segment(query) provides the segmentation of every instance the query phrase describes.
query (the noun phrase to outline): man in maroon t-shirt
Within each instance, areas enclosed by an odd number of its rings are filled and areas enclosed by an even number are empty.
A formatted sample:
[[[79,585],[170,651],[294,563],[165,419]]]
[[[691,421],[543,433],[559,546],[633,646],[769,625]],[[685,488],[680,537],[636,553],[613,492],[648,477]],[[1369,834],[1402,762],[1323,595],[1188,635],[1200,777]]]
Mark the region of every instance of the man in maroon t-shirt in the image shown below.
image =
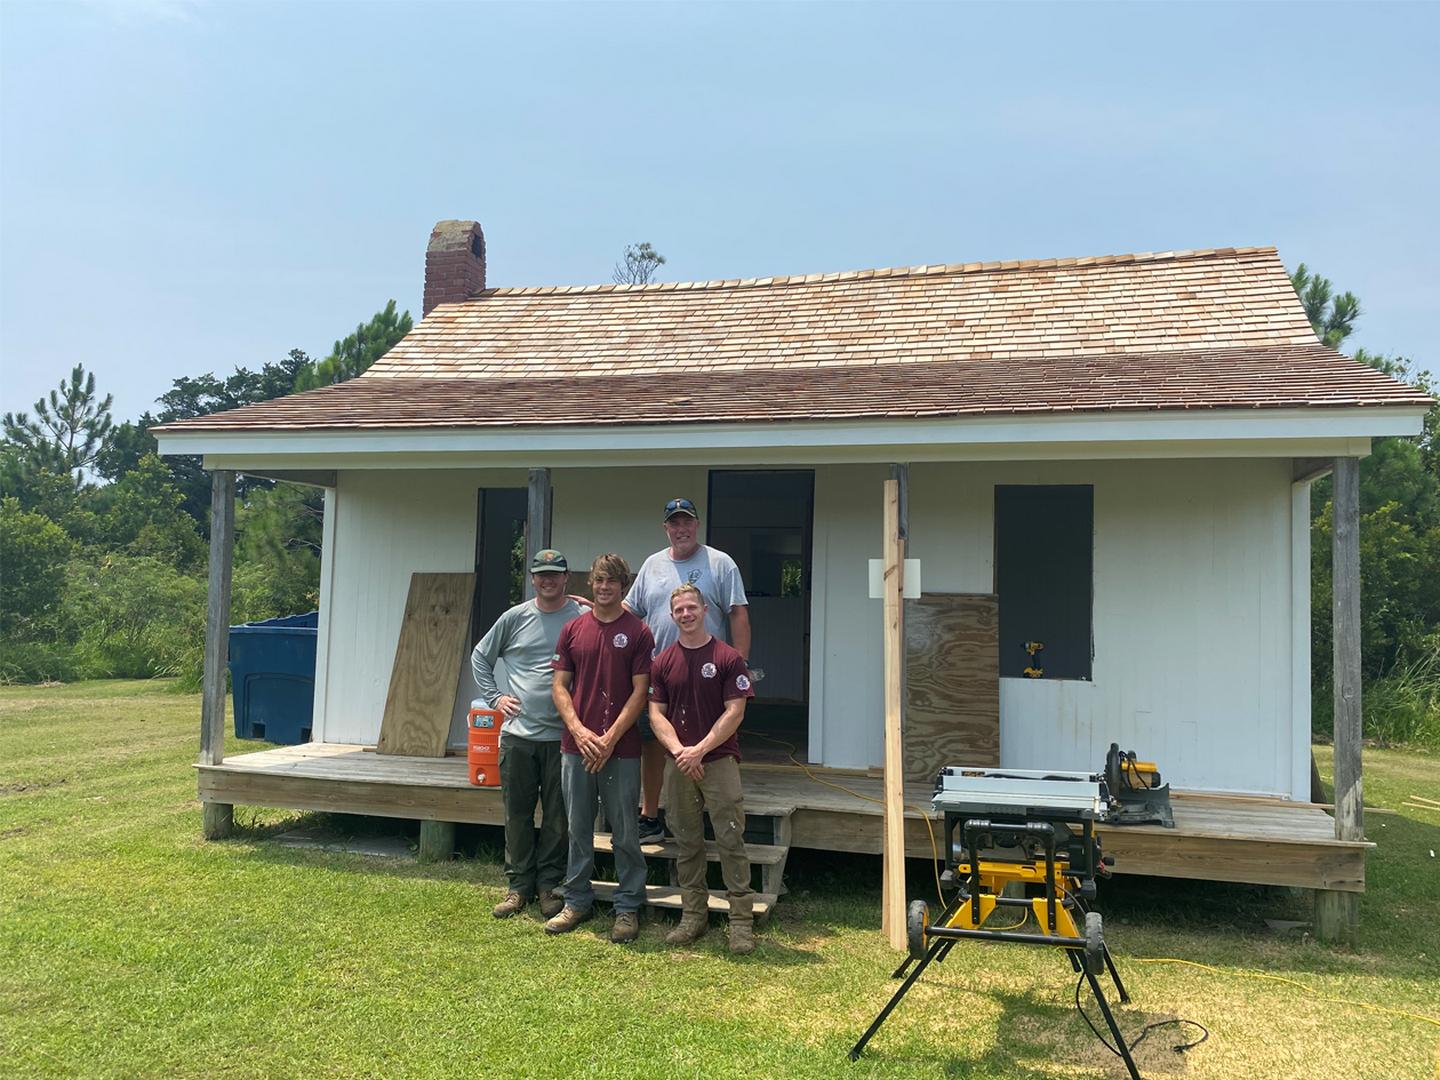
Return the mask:
[[[665,940],[675,946],[693,942],[708,930],[708,899],[703,814],[708,811],[717,844],[729,905],[729,945],[732,953],[750,953],[754,947],[750,864],[744,843],[745,817],[739,769],[738,731],[749,698],[753,697],[750,675],[740,652],[706,631],[704,597],[694,585],[685,584],[672,591],[669,608],[680,638],[656,659],[651,670],[650,719],[653,733],[672,758],[666,763],[665,786],[668,818],[678,846],[677,871],[684,907],[681,921]]]
[[[564,727],[561,740],[561,773],[569,830],[569,853],[562,911],[544,924],[548,934],[567,933],[591,916],[595,897],[591,882],[594,871],[594,825],[598,803],[610,824],[618,882],[614,898],[615,921],[609,938],[616,943],[628,943],[638,936],[638,911],[645,897],[646,863],[640,847],[635,809],[639,797],[641,741],[635,722],[645,705],[654,639],[646,624],[620,604],[631,577],[627,562],[616,553],[595,558],[589,577],[594,600],[594,608],[563,626],[552,662],[554,672],[552,696]]]

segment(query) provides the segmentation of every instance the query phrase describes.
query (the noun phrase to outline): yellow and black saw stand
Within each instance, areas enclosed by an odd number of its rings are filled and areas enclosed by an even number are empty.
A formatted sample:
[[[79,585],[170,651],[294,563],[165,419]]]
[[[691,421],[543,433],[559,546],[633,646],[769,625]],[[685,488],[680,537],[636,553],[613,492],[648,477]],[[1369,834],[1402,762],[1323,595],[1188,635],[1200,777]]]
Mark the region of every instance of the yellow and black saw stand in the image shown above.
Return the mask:
[[[1104,940],[1101,914],[1085,911],[1082,898],[1094,897],[1096,876],[1109,876],[1108,859],[1102,859],[1091,819],[1084,820],[1078,837],[1065,822],[1028,820],[1001,821],[946,814],[947,852],[956,852],[954,830],[959,827],[965,859],[947,868],[941,883],[956,886],[957,892],[932,923],[927,903],[919,900],[910,903],[906,918],[909,956],[891,976],[905,980],[848,1054],[856,1061],[869,1041],[932,962],[943,962],[956,942],[964,939],[1046,946],[1063,949],[1074,971],[1087,981],[1132,1080],[1142,1080],[1097,977],[1107,971],[1123,1005],[1130,999]],[[985,929],[983,924],[997,908],[1024,908],[1040,926],[1039,932]],[[1020,859],[984,859],[980,852],[990,850],[1015,852]],[[1009,883],[1022,884],[1025,897],[1001,895]]]

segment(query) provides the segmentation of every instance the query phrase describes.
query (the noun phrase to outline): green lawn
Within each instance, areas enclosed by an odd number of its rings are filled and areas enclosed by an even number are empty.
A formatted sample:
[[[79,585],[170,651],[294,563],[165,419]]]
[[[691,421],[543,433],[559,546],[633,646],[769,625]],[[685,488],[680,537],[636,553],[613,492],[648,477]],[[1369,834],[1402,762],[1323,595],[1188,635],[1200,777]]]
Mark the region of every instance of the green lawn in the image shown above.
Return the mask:
[[[568,938],[547,939],[534,916],[497,923],[487,913],[503,892],[494,831],[474,830],[465,838],[480,854],[439,866],[284,848],[272,836],[302,815],[240,807],[235,840],[203,843],[194,786],[198,701],[151,682],[0,688],[0,1057],[6,1075],[113,1077],[588,1076],[619,1077],[1059,1077],[1124,1075],[1073,1010],[1074,980],[1059,953],[1014,946],[962,946],[921,982],[855,1066],[844,1053],[890,994],[895,960],[878,935],[878,859],[795,855],[790,889],[753,957],[730,959],[721,927],[691,950],[664,947],[665,919],[646,922],[638,945],[622,950],[604,941],[602,918]],[[1172,1053],[1173,1029],[1156,1032],[1137,1053],[1145,1075],[1198,1077],[1436,1077],[1440,1026],[1362,1006],[1436,1015],[1440,1008],[1440,814],[1408,809],[1367,818],[1374,841],[1360,950],[1351,953],[1267,930],[1264,919],[1308,918],[1304,899],[1279,890],[1120,878],[1101,892],[1109,939],[1136,1000],[1119,1017],[1132,1037],[1145,1022],[1182,1015],[1207,1025],[1211,1040],[1184,1056]],[[1440,800],[1440,764],[1434,756],[1376,751],[1366,753],[1366,802],[1396,808],[1411,794]],[[912,896],[934,889],[925,866],[913,866]],[[1220,967],[1219,973],[1139,958],[1174,958]],[[1247,973],[1295,979],[1314,991]]]

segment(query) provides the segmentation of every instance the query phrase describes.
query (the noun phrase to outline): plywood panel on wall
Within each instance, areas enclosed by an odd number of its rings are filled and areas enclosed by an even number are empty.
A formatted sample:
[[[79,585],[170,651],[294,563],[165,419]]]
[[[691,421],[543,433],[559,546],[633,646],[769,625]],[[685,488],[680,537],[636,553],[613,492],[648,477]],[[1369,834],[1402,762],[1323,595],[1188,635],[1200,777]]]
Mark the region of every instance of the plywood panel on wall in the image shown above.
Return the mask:
[[[941,767],[952,764],[998,765],[1000,760],[1000,725],[998,655],[998,603],[994,595],[928,594],[905,604],[906,662],[906,704],[904,724],[904,775],[907,781],[931,783]]]
[[[458,680],[468,649],[468,627],[475,584],[474,573],[413,573],[393,666],[378,743],[379,753],[436,757],[444,756]]]

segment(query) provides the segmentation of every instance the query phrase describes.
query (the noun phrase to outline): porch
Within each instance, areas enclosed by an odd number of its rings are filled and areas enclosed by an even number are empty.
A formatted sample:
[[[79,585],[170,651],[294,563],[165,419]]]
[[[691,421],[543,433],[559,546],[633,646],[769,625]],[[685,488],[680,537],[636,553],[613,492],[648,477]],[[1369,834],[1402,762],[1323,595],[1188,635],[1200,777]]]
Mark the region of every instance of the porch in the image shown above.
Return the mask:
[[[1350,893],[1363,892],[1367,841],[1336,839],[1334,819],[1319,805],[1268,798],[1177,792],[1173,798],[1175,829],[1152,826],[1101,827],[1104,850],[1116,857],[1115,873],[1299,887]],[[504,817],[498,790],[470,786],[463,757],[428,758],[382,755],[361,744],[311,743],[227,757],[221,762],[197,765],[200,800],[218,807],[246,805],[381,816],[423,821],[501,825]],[[881,778],[859,772],[765,762],[743,765],[747,815],[776,821],[775,847],[881,854],[884,829]],[[905,853],[912,858],[933,858],[930,819],[938,842],[938,819],[930,811],[931,788],[911,783],[905,787]]]

